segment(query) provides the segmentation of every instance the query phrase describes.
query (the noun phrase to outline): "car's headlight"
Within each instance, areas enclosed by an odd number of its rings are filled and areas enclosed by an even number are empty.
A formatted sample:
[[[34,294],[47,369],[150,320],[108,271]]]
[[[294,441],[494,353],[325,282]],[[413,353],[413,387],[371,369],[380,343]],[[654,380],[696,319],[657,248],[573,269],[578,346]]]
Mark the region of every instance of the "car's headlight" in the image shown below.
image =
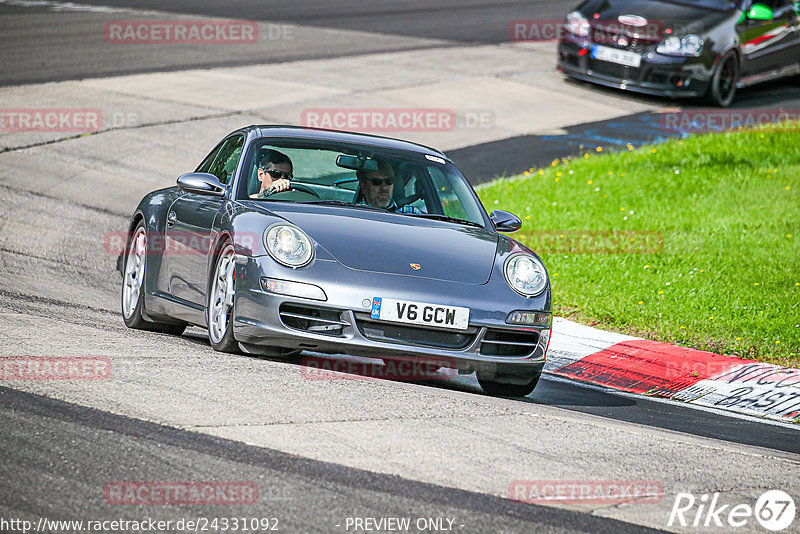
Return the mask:
[[[697,57],[701,52],[704,42],[698,35],[690,34],[681,38],[674,36],[667,37],[657,46],[656,50],[659,54],[678,56],[686,56]]]
[[[265,246],[270,255],[278,262],[289,267],[296,268],[301,267],[309,263],[313,256],[313,247],[309,238],[298,228],[289,224],[279,223],[267,229],[264,235]]]
[[[547,287],[548,279],[546,270],[540,261],[532,255],[523,253],[513,255],[505,262],[505,277],[510,287],[522,295],[530,297],[540,294]]]
[[[566,31],[578,37],[587,37],[590,32],[590,25],[588,19],[583,14],[578,11],[573,11],[566,16],[567,22],[565,26]]]

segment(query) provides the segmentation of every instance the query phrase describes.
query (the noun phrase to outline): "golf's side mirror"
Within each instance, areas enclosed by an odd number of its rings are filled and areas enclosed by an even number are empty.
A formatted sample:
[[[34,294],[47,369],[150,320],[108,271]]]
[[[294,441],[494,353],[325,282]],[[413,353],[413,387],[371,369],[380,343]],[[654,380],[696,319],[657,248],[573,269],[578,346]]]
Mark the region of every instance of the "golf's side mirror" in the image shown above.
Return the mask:
[[[768,21],[774,19],[774,13],[772,9],[764,4],[756,3],[750,9],[747,13],[747,20],[753,20]]]

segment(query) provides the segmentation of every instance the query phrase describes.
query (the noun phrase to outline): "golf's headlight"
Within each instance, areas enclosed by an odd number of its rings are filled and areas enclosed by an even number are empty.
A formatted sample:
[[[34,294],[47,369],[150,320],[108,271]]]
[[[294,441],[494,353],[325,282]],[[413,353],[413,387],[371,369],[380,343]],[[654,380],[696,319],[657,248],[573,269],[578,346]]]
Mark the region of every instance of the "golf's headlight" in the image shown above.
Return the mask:
[[[275,260],[284,265],[294,268],[301,267],[309,263],[313,256],[313,248],[310,239],[297,227],[287,224],[276,224],[267,229],[264,235],[265,245],[269,253]]]
[[[543,265],[538,259],[531,255],[522,253],[513,255],[505,262],[505,276],[508,283],[512,289],[525,296],[531,297],[539,294],[546,288],[548,281],[547,273]]]
[[[694,34],[690,34],[681,38],[674,36],[667,37],[657,46],[656,50],[659,54],[678,56],[690,56],[694,57],[699,56],[704,43],[701,38]]]
[[[588,19],[583,14],[578,11],[573,11],[567,15],[565,29],[570,33],[579,37],[587,37],[590,32],[590,25]]]

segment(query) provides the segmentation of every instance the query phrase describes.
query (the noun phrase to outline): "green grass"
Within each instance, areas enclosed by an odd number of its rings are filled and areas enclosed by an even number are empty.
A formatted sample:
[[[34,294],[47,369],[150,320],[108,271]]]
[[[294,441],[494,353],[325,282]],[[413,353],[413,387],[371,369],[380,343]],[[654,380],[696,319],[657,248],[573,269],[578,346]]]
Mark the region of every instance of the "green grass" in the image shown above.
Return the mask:
[[[513,236],[541,254],[551,276],[555,314],[598,327],[724,354],[796,367],[800,364],[800,194],[800,123],[787,123],[758,129],[697,136],[637,150],[599,154],[593,151],[583,157],[556,162],[550,167],[497,181],[478,189],[481,199],[489,209],[507,209],[523,218],[523,229]]]

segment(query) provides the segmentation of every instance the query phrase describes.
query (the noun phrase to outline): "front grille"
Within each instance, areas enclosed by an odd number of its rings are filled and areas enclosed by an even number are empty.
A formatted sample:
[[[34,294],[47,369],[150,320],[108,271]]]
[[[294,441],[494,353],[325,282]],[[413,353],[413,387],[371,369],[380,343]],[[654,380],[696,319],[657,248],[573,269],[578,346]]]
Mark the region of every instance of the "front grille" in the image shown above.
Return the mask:
[[[488,329],[481,343],[480,349],[480,353],[484,355],[499,356],[526,356],[531,354],[535,349],[539,340],[539,333],[534,332],[499,330]]]
[[[597,44],[630,51],[642,54],[646,53],[653,46],[659,41],[648,35],[642,35],[633,30],[629,30],[618,27],[607,27],[595,26],[592,32],[592,41]]]
[[[591,59],[588,62],[588,67],[592,72],[618,79],[633,80],[638,79],[639,75],[639,70],[634,68],[601,60]]]
[[[311,333],[336,337],[343,337],[345,327],[350,324],[341,320],[341,311],[328,309],[294,305],[295,304],[283,303],[279,309],[280,318],[284,325],[293,329]]]
[[[464,348],[470,345],[475,337],[476,329],[472,328],[459,332],[444,330],[402,325],[373,321],[359,314],[356,318],[356,324],[361,334],[366,338],[373,341],[386,342],[455,350]]]

